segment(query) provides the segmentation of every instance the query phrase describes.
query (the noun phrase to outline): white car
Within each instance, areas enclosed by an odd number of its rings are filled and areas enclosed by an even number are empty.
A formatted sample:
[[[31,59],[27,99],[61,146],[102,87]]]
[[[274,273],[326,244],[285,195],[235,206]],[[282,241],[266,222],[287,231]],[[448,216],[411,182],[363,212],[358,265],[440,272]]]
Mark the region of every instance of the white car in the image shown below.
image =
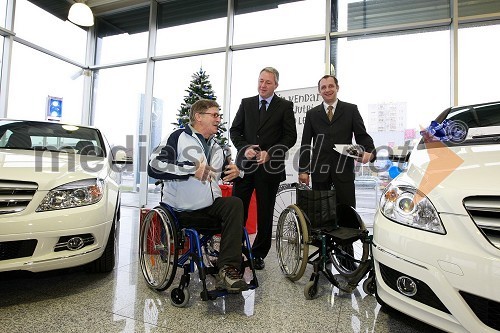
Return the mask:
[[[373,252],[376,280],[376,293],[379,303],[389,308],[393,308],[443,330],[451,332],[500,332],[500,102],[451,108],[444,111],[425,135],[427,143],[423,140],[411,150],[407,169],[389,184],[382,195],[380,206],[374,220]]]
[[[0,119],[0,272],[19,270],[37,272],[77,266],[88,264],[91,271],[100,272],[110,272],[115,266],[115,238],[120,216],[119,166],[115,163],[127,163],[126,157],[118,152],[113,153],[99,130],[90,127],[70,125],[52,122]]]

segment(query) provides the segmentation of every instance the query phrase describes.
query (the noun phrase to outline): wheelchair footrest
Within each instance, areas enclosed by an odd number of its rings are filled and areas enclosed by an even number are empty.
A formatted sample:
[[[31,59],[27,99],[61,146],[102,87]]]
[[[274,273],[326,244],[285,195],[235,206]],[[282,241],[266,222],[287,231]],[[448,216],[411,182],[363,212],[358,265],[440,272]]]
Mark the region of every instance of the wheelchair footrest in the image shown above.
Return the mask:
[[[201,295],[200,295],[202,300],[206,301],[210,300],[214,300],[218,298],[218,297],[222,297],[230,293],[227,290],[223,289],[213,289],[215,290],[211,290],[207,291],[206,297],[202,291]]]
[[[214,289],[212,290],[208,290],[206,294],[202,291],[200,295],[201,299],[205,301],[218,299],[218,297],[222,297],[227,295],[230,294],[238,294],[242,292],[234,293],[232,293],[225,289]],[[257,288],[258,287],[250,283],[246,285],[248,286],[247,290],[252,290]]]

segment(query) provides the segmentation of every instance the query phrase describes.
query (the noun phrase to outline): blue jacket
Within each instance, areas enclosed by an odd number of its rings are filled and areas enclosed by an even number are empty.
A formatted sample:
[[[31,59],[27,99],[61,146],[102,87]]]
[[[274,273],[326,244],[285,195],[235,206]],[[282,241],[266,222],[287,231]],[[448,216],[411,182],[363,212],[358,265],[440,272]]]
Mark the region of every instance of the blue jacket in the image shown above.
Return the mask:
[[[169,135],[166,141],[160,143],[151,156],[148,166],[148,175],[153,178],[164,180],[163,201],[178,211],[189,211],[201,209],[212,205],[215,199],[222,196],[219,181],[224,163],[224,156],[223,151],[219,144],[214,140],[214,135],[207,141],[189,125],[188,127],[176,130]],[[203,182],[195,178],[196,162],[204,158],[215,170],[215,176],[213,180]]]

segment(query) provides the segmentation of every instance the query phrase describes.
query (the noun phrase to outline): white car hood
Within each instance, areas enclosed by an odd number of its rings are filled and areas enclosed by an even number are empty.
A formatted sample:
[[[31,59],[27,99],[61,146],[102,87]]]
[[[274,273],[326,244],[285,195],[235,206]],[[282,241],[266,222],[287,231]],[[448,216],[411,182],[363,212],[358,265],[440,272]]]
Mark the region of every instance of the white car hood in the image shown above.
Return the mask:
[[[409,167],[406,173],[401,174],[398,180],[414,186],[421,190],[431,201],[438,211],[457,214],[467,214],[463,204],[463,199],[469,196],[490,195],[500,195],[500,144],[493,145],[479,145],[446,147],[442,145],[438,148],[413,150],[411,154]]]
[[[77,154],[55,153],[45,152],[41,155],[35,156],[34,151],[10,150],[0,149],[0,179],[4,180],[23,181],[30,181],[38,183],[38,190],[50,190],[58,186],[74,181],[91,178],[106,178],[109,171],[109,166],[106,159],[104,158],[82,156]]]

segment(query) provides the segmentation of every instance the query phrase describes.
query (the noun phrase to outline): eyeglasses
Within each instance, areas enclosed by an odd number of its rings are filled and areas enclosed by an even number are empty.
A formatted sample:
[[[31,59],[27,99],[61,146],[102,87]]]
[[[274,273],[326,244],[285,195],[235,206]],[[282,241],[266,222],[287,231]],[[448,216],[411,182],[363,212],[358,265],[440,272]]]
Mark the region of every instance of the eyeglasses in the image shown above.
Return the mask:
[[[206,114],[210,115],[214,118],[218,118],[222,119],[222,115],[218,113],[200,112],[202,113],[200,114]]]

